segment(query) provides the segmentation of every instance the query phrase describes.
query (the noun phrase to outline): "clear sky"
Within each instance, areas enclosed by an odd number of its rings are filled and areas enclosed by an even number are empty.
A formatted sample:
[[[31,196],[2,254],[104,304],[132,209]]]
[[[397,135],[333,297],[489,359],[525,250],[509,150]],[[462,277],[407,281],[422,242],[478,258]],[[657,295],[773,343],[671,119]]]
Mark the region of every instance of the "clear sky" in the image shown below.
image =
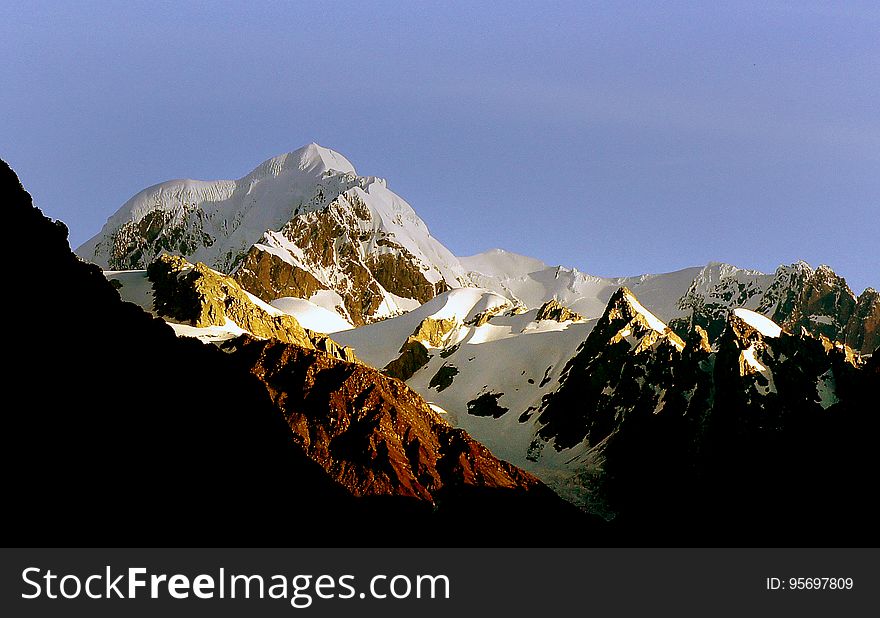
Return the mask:
[[[717,260],[768,271],[797,259],[830,264],[857,291],[880,284],[880,10],[878,2],[555,2],[166,2],[0,2],[0,156],[12,164],[45,213],[68,222],[74,247],[96,233],[109,215],[141,188],[172,178],[238,178],[267,158],[314,141],[347,155],[361,174],[381,176],[421,214],[436,237],[461,256],[497,246],[604,276],[667,271]]]

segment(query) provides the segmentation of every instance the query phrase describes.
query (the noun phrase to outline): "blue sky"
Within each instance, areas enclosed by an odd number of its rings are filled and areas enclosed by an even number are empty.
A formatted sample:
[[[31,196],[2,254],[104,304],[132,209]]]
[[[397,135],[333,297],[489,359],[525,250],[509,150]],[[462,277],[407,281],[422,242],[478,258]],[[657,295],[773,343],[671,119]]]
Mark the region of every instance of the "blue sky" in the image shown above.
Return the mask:
[[[68,222],[74,246],[89,238],[124,201],[144,187],[171,178],[237,178],[265,159],[313,141],[344,153],[362,174],[381,176],[416,208],[437,238],[461,256],[498,246],[604,276],[666,271],[716,260],[768,271],[797,259],[829,264],[859,292],[866,286],[880,287],[880,7],[877,3],[745,2],[600,2],[419,3],[415,2],[123,2],[0,2],[0,156],[12,164],[45,213]]]

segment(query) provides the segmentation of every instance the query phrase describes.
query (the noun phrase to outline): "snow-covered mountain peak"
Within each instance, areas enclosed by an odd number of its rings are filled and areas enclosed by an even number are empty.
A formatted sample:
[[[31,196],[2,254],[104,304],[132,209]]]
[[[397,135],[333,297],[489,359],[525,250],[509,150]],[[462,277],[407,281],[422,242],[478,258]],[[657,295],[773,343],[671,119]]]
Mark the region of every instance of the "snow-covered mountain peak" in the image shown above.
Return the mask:
[[[340,314],[348,323],[363,324],[413,309],[446,289],[472,285],[455,256],[431,236],[426,225],[404,199],[392,192],[382,178],[358,176],[350,161],[337,152],[314,143],[267,160],[239,180],[175,180],[152,186],[131,198],[108,221],[100,233],[76,250],[84,258],[112,270],[142,269],[163,253],[172,253],[234,276],[243,287],[267,302],[290,296],[309,300]]]
[[[649,348],[662,341],[668,343],[678,350],[682,350],[685,346],[684,341],[663,322],[641,304],[632,291],[625,287],[621,287],[611,296],[605,311],[585,344],[586,347],[603,346],[616,343],[626,339],[634,350],[639,351]]]
[[[321,146],[315,143],[311,143],[296,150],[273,157],[263,162],[252,172],[244,178],[251,180],[268,176],[276,177],[287,172],[291,172],[318,177],[323,175],[344,174],[356,175],[356,170],[350,161],[338,152]]]

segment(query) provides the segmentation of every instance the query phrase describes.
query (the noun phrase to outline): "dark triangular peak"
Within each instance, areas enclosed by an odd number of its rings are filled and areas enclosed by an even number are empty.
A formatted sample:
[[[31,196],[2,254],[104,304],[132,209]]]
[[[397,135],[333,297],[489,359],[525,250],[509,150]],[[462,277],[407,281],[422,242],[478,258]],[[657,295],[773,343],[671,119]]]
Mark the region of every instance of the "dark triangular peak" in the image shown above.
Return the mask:
[[[616,343],[623,340],[628,341],[635,352],[640,352],[660,342],[664,342],[681,351],[685,345],[683,340],[663,322],[641,304],[633,293],[627,287],[621,287],[611,297],[602,316],[587,339],[587,347],[591,342]]]
[[[612,295],[602,316],[576,354],[563,369],[559,387],[544,398],[541,408],[539,435],[560,450],[574,446],[586,439],[590,445],[595,445],[612,433],[620,421],[619,410],[631,410],[636,406],[659,406],[662,389],[672,386],[674,379],[672,369],[681,358],[686,343],[664,323],[642,306],[631,291],[623,286]]]

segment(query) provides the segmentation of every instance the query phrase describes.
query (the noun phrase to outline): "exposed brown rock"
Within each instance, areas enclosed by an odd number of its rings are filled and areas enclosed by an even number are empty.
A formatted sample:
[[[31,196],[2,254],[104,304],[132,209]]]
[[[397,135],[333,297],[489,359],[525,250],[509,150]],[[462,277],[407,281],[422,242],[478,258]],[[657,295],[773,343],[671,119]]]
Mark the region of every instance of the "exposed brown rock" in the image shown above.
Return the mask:
[[[793,307],[792,314],[782,326],[791,332],[798,332],[802,326],[815,336],[824,335],[833,340],[844,340],[845,327],[853,314],[856,306],[856,298],[844,279],[837,275],[828,265],[820,265],[806,281]]]
[[[372,229],[371,213],[355,193],[348,192],[341,195],[324,209],[295,216],[278,232],[302,251],[299,255],[290,257],[296,266],[274,254],[253,246],[234,275],[242,287],[267,302],[285,296],[308,298],[318,290],[331,288],[342,297],[348,318],[356,327],[374,321],[387,292],[424,303],[447,288],[446,282],[429,283],[414,255],[388,237],[380,236]],[[376,246],[392,250],[380,253],[365,253],[360,243],[374,239]],[[323,283],[310,273],[319,271],[332,273],[333,284]]]
[[[818,338],[826,354],[831,354],[836,353],[843,358],[845,362],[855,367],[859,367],[862,363],[861,356],[851,347],[839,341],[830,339],[820,334]],[[813,336],[803,331],[802,331],[802,336]]]
[[[499,460],[462,430],[451,427],[418,395],[403,383],[364,365],[348,363],[298,346],[243,337],[222,344],[224,349],[261,381],[293,431],[295,440],[307,454],[352,493],[359,496],[388,494],[411,497],[433,502],[442,494],[465,487],[520,489],[544,488],[537,479],[515,467]]]
[[[684,348],[684,342],[674,331],[664,324],[664,328],[661,332],[652,327],[648,319],[634,303],[639,303],[634,295],[627,287],[621,287],[610,298],[604,314],[592,332],[596,334],[597,338],[609,336],[609,343],[615,343],[629,337],[635,337],[639,340],[633,352],[638,353],[660,343],[667,343],[680,350]]]
[[[559,322],[585,320],[583,316],[571,310],[567,307],[561,304],[555,299],[551,299],[540,307],[536,316],[536,320],[553,320]]]
[[[328,289],[310,273],[254,246],[248,252],[233,277],[243,288],[266,302],[270,302],[278,298],[291,297],[309,299],[316,291]]]
[[[387,364],[383,370],[386,375],[405,381],[428,363],[431,357],[425,345],[420,341],[409,338],[400,351],[400,356]]]
[[[449,335],[459,323],[454,319],[437,319],[429,317],[422,320],[412,334],[409,339],[419,341],[426,343],[435,348],[443,347]]]
[[[870,353],[880,347],[880,294],[872,288],[868,288],[858,297],[855,309],[845,326],[844,340],[846,344],[863,353]]]
[[[437,319],[429,317],[422,320],[400,349],[400,356],[389,363],[384,369],[387,375],[403,380],[408,380],[417,371],[428,363],[431,357],[427,347],[438,348],[443,347],[449,335],[459,325],[456,319]]]
[[[367,267],[380,285],[393,294],[405,298],[412,298],[423,304],[438,294],[438,287],[445,287],[445,281],[443,286],[436,286],[428,281],[415,264],[415,257],[403,248],[398,246],[396,253],[386,253],[370,256],[366,261]]]
[[[272,315],[254,303],[232,278],[220,274],[201,263],[192,265],[180,256],[163,255],[156,259],[147,270],[154,287],[155,310],[159,314],[197,327],[224,326],[227,319],[259,337],[268,337],[310,348],[314,347],[306,332],[295,318],[285,315]]]
[[[489,322],[490,319],[509,310],[513,311],[517,309],[512,307],[511,303],[495,306],[478,313],[478,314],[469,320],[466,321],[465,324],[479,327]]]
[[[163,255],[156,259],[148,269],[149,278],[153,282],[155,309],[158,314],[198,327],[225,326],[227,319],[256,336],[321,350],[329,355],[353,362],[357,361],[352,349],[338,344],[327,336],[303,328],[293,316],[271,314],[255,303],[232,278],[221,274],[200,263],[193,265],[180,256]]]
[[[686,343],[686,349],[689,351],[697,351],[707,353],[711,352],[712,348],[709,342],[707,331],[697,324],[691,332]]]
[[[315,348],[333,357],[349,362],[359,362],[352,348],[348,346],[343,346],[338,343],[325,334],[316,332],[309,329],[304,329]]]

